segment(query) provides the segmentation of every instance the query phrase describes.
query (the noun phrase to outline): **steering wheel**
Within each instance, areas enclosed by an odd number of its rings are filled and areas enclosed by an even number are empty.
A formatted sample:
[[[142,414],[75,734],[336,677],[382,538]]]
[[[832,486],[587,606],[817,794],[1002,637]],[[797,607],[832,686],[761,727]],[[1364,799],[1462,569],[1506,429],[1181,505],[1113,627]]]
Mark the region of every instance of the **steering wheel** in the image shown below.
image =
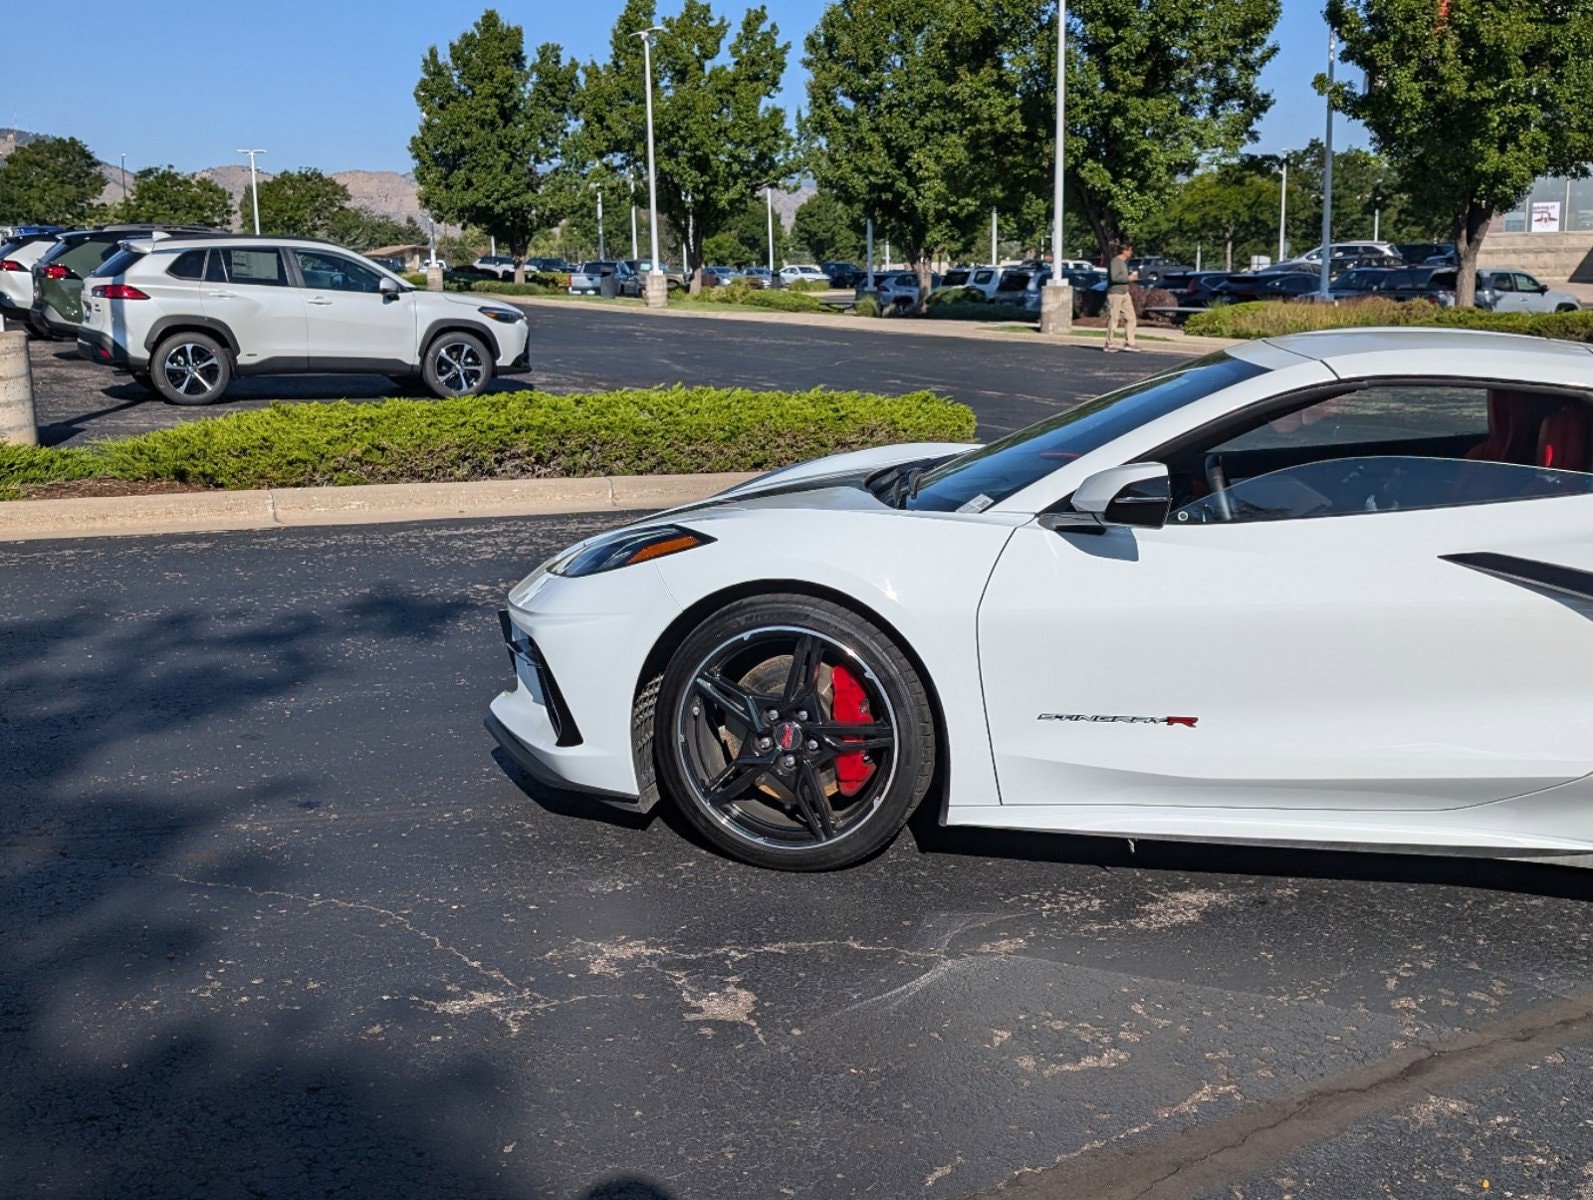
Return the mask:
[[[1229,484],[1220,454],[1211,454],[1206,456],[1204,463],[1204,472],[1210,491],[1210,498],[1215,506],[1219,519],[1229,523],[1233,518],[1233,511],[1227,492]]]

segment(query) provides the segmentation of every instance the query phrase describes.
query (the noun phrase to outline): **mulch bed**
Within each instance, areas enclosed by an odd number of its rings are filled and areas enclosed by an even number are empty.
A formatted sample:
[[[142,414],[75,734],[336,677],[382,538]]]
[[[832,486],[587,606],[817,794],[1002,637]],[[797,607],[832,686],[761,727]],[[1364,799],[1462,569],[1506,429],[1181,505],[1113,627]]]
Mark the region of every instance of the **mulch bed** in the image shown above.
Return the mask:
[[[22,498],[32,500],[101,497],[117,497],[210,491],[214,489],[195,484],[166,480],[131,481],[107,478],[91,478],[26,486],[20,489],[23,493]]]

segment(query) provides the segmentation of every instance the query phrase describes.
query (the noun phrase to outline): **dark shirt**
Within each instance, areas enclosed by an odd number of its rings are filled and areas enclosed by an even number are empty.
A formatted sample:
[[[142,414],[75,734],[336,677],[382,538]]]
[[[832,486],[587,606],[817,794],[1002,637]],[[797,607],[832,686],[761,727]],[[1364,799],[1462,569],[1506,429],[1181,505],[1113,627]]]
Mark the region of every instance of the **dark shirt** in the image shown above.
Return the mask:
[[[1128,294],[1130,290],[1130,272],[1125,259],[1115,256],[1108,261],[1108,275],[1109,279],[1108,294]]]

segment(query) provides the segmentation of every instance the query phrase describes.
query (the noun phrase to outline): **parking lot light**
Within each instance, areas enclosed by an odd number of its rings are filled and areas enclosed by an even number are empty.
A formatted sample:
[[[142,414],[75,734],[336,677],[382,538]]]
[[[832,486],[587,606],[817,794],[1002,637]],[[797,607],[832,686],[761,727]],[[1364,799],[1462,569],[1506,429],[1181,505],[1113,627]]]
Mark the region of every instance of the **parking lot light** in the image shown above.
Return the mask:
[[[662,26],[655,25],[632,34],[641,39],[644,49],[648,176],[650,215],[651,265],[646,286],[647,306],[652,307],[663,307],[667,305],[667,282],[661,267],[659,240],[651,60],[651,48],[653,36],[662,31]]]
[[[235,151],[241,155],[248,155],[250,164],[251,184],[251,194],[253,205],[253,217],[254,233],[258,236],[261,231],[258,200],[258,187],[256,167],[256,156],[266,153],[265,149],[239,149]]]
[[[1052,249],[1052,273],[1047,285],[1041,292],[1041,330],[1042,334],[1059,335],[1070,333],[1072,329],[1072,289],[1062,270],[1064,239],[1065,85],[1066,22],[1067,14],[1066,0],[1059,0],[1056,84],[1056,140],[1054,174]]]

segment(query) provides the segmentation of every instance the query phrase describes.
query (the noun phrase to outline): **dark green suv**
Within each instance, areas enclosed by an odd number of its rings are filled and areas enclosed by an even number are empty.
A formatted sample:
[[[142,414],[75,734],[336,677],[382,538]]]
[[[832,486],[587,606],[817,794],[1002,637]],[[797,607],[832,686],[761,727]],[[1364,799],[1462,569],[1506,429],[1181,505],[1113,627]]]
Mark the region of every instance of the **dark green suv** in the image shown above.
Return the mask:
[[[161,233],[191,237],[222,232],[206,226],[176,226],[145,224],[124,224],[74,230],[59,234],[57,243],[32,266],[34,297],[29,319],[35,333],[45,337],[76,337],[83,316],[81,300],[83,280],[116,251],[119,242],[126,238]]]

